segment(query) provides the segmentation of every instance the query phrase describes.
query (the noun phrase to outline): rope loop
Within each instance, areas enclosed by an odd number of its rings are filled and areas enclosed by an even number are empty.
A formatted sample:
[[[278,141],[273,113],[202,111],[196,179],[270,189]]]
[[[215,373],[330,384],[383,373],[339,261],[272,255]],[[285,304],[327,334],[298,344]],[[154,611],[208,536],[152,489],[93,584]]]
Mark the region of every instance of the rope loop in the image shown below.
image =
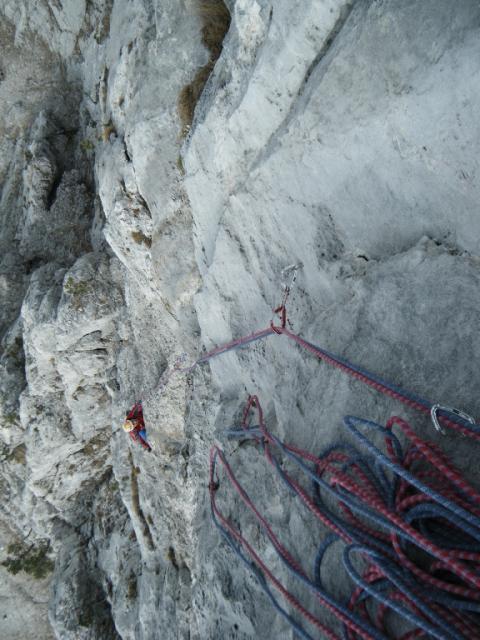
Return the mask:
[[[468,482],[436,445],[420,438],[404,419],[394,416],[384,426],[361,418],[346,415],[343,426],[355,437],[356,445],[337,443],[317,455],[281,440],[267,429],[258,396],[250,395],[245,407],[241,427],[229,429],[226,434],[230,440],[262,438],[264,459],[287,488],[330,533],[320,541],[311,574],[282,542],[260,507],[253,502],[218,446],[211,447],[210,483],[217,477],[216,464],[221,463],[223,475],[236,491],[251,517],[255,518],[265,540],[269,541],[280,564],[342,623],[347,640],[386,640],[392,637],[385,621],[388,611],[410,629],[400,639],[409,640],[422,636],[445,640],[480,640],[480,492]],[[213,522],[234,553],[251,570],[276,610],[288,621],[298,637],[313,640],[310,630],[312,626],[330,640],[339,640],[337,632],[324,626],[322,618],[308,610],[297,595],[289,591],[273,570],[258,553],[257,545],[244,538],[239,525],[234,523],[221,512],[216,502],[217,482],[210,492]],[[337,540],[345,544],[340,564],[353,583],[350,601],[346,603],[327,591],[321,580],[321,565],[327,549]],[[281,606],[272,592],[272,587],[297,611],[298,620]],[[301,474],[314,483],[312,497],[301,483]],[[353,553],[361,556],[365,567],[361,571],[351,562]],[[258,413],[259,425],[249,425],[251,409]],[[405,445],[392,433],[395,425],[404,433]],[[385,451],[377,446],[377,435],[384,435]]]

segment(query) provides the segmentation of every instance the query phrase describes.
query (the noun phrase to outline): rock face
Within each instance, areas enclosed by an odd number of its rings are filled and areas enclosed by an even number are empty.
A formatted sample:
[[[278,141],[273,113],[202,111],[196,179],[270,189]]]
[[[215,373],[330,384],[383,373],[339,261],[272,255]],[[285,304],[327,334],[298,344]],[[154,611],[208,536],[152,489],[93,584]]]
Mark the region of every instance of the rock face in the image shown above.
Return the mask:
[[[289,318],[296,332],[426,396],[480,415],[477,362],[480,264],[478,201],[480,7],[475,0],[415,0],[304,0],[228,0],[232,22],[187,132],[178,115],[178,96],[210,59],[202,29],[218,8],[216,1],[178,0],[4,0],[0,9],[0,346],[0,491],[1,563],[21,544],[23,561],[45,548],[45,575],[39,580],[24,571],[14,575],[0,564],[0,626],[3,638],[121,639],[287,638],[292,636],[254,581],[235,560],[209,522],[208,451],[213,439],[238,420],[248,393],[257,393],[265,406],[268,425],[279,435],[316,452],[337,439],[342,416],[348,412],[383,421],[400,407],[357,386],[277,336],[217,358],[188,375],[170,372],[178,361],[193,361],[199,352],[266,326],[282,296],[283,269],[301,263],[289,301]],[[232,465],[269,519],[282,529],[283,541],[303,559],[312,558],[320,532],[269,473],[251,447],[227,447]],[[153,454],[132,445],[120,427],[126,408],[142,398]],[[225,492],[223,506],[268,556],[268,549],[234,497]],[[347,591],[348,584],[332,565],[326,583]],[[476,452],[462,452],[449,440],[449,450],[466,468]],[[415,419],[419,432],[431,435],[429,423]]]

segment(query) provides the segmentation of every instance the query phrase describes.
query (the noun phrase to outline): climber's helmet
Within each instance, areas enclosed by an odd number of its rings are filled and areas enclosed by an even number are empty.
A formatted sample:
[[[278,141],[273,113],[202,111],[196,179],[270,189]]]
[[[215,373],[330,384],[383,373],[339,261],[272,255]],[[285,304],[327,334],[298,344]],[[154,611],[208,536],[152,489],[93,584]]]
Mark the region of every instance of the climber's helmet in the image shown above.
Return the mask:
[[[133,420],[126,419],[127,420],[124,421],[123,428],[126,432],[130,432],[134,430],[135,428],[135,424]]]

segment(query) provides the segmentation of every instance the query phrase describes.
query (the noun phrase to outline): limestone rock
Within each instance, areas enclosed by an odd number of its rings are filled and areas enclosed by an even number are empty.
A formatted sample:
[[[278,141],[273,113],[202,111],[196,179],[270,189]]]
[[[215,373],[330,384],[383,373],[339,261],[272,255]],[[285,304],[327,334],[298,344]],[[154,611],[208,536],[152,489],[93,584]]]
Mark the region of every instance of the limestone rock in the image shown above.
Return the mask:
[[[13,576],[0,564],[0,572],[22,613],[10,618],[11,599],[0,601],[0,616],[8,615],[1,637],[46,640],[131,640],[289,638],[292,633],[274,612],[260,588],[227,549],[210,522],[207,485],[209,445],[240,418],[247,393],[259,394],[269,426],[280,436],[317,452],[339,437],[342,415],[350,412],[381,421],[402,408],[349,381],[278,336],[222,356],[186,374],[178,370],[210,348],[267,326],[288,282],[287,267],[300,264],[288,303],[289,321],[300,334],[434,400],[457,406],[477,416],[479,279],[478,70],[480,9],[474,0],[351,1],[347,0],[227,0],[232,21],[214,64],[205,29],[216,9],[196,0],[4,1],[0,9],[0,400],[0,563],[12,544],[37,547],[48,541],[46,563],[55,562],[55,570],[37,583],[24,571]],[[313,556],[320,530],[266,470],[254,448],[225,446],[245,487],[300,558]],[[132,444],[121,428],[126,409],[142,399],[152,454]],[[243,514],[241,503],[222,486],[222,505],[270,558],[267,544]],[[186,86],[206,79],[191,124],[179,117]],[[346,596],[350,584],[332,557],[326,569],[326,584]],[[442,443],[469,474],[475,454],[457,442]],[[427,420],[414,422],[420,432],[434,438]],[[317,610],[310,594],[303,594],[307,605]]]

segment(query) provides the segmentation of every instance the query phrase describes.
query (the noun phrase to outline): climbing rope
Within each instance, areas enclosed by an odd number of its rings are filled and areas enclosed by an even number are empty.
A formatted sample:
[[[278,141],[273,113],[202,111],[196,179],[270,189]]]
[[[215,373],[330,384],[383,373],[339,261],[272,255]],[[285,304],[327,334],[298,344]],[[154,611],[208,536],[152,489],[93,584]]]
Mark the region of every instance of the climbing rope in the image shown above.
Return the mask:
[[[431,416],[435,416],[434,425],[437,430],[442,430],[440,423],[465,435],[480,441],[480,425],[474,423],[473,419],[467,414],[459,410],[431,402],[412,392],[407,391],[367,370],[358,366],[345,359],[309,342],[287,329],[283,321],[281,326],[276,328],[277,333],[285,335],[321,360],[343,371],[358,380],[380,392],[395,399],[420,412]]]
[[[254,438],[285,484],[332,533],[319,546],[312,579],[283,545],[235,477],[222,449],[217,445],[211,449],[210,480],[211,511],[214,523],[235,554],[250,568],[275,608],[289,623],[299,637],[311,639],[310,633],[281,606],[269,585],[273,586],[310,625],[332,639],[339,637],[304,606],[274,575],[255,549],[217,507],[216,496],[219,486],[216,469],[220,462],[229,479],[273,546],[281,562],[343,624],[347,640],[389,638],[387,611],[393,611],[414,628],[402,635],[402,640],[426,636],[446,640],[461,638],[480,640],[480,495],[449,462],[436,446],[421,440],[402,418],[393,417],[385,427],[352,416],[345,418],[345,425],[362,447],[362,451],[336,446],[318,457],[282,442],[266,429],[258,398],[252,397],[246,407],[242,429],[227,432],[229,438]],[[203,355],[193,366],[205,362],[216,356],[272,334],[285,335],[318,358],[378,391],[430,417],[436,430],[444,434],[447,427],[473,439],[480,440],[480,426],[467,414],[457,409],[431,402],[386,380],[367,370],[300,337],[287,328],[286,300],[289,292],[287,286],[282,304],[274,310],[281,322],[217,348]],[[323,559],[332,542],[339,539],[344,542],[343,565],[356,587],[347,606],[330,596],[321,584],[320,571]],[[273,452],[275,446],[313,481],[315,491],[314,498],[287,472]],[[365,427],[384,434],[388,454],[378,449],[360,430]],[[343,517],[331,511],[322,498],[322,491],[337,498]],[[411,446],[404,452],[391,428],[399,426]],[[247,427],[247,415],[254,405],[259,412],[259,426]],[[361,575],[353,559],[359,555],[367,566]],[[419,462],[426,464],[429,470],[414,471]],[[365,450],[374,460],[365,460]]]
[[[480,638],[480,495],[434,445],[419,438],[405,421],[397,417],[391,418],[385,427],[348,415],[343,424],[362,448],[340,445],[330,448],[318,456],[283,442],[267,430],[258,398],[252,396],[246,406],[241,429],[228,429],[227,436],[232,439],[255,439],[266,459],[288,488],[332,533],[319,546],[311,578],[285,547],[236,478],[221,448],[217,445],[212,448],[210,463],[210,496],[213,521],[232,550],[251,569],[277,610],[290,624],[299,637],[312,638],[309,632],[280,605],[269,588],[268,582],[288,601],[304,620],[330,638],[338,638],[337,634],[306,608],[275,576],[254,547],[219,509],[216,501],[219,484],[216,465],[221,464],[227,477],[273,547],[280,561],[345,626],[346,638],[391,638],[386,612],[394,612],[414,628],[401,636],[405,639],[426,636],[444,640]],[[356,586],[347,605],[332,597],[322,584],[320,572],[324,556],[331,544],[340,539],[345,545],[342,557],[344,568]],[[287,459],[313,482],[313,496],[284,468]],[[365,436],[364,430],[382,433],[385,438],[386,454]],[[248,415],[252,407],[257,408],[259,425],[252,427],[248,426]],[[409,445],[404,450],[393,430],[394,426],[400,428]],[[353,560],[359,555],[366,566],[362,574]],[[337,500],[338,509],[335,513],[329,506],[332,497]],[[275,454],[275,449],[283,455],[283,463]]]
[[[256,341],[258,341],[279,333],[279,327],[274,325],[274,319],[276,315],[280,316],[282,326],[286,326],[286,304],[293,288],[296,282],[298,272],[303,266],[302,262],[286,266],[281,272],[282,300],[281,305],[273,310],[272,318],[269,327],[252,333],[224,344],[202,354],[190,365],[184,366],[188,358],[188,354],[183,353],[176,357],[174,363],[163,372],[157,384],[153,390],[149,392],[149,395],[160,392],[166,389],[174,376],[179,373],[186,374],[192,373],[198,366],[206,363],[212,359],[225,353],[242,348]],[[145,399],[143,392],[141,396]]]
[[[424,414],[431,416],[434,427],[441,433],[445,434],[444,426],[480,441],[480,425],[475,423],[472,417],[460,410],[429,401],[417,394],[406,390],[355,364],[346,359],[308,341],[296,334],[287,328],[287,315],[286,304],[301,264],[287,266],[288,272],[292,274],[289,286],[284,283],[282,304],[274,309],[274,316],[280,320],[276,325],[273,318],[269,327],[228,342],[202,354],[189,366],[182,366],[188,357],[185,353],[179,356],[172,367],[163,374],[158,384],[152,393],[165,389],[173,376],[177,373],[189,374],[193,372],[197,366],[204,364],[225,353],[242,348],[256,341],[262,340],[273,335],[284,335],[308,351],[320,360],[337,368],[376,390]]]
[[[274,607],[287,621],[299,637],[312,640],[312,634],[281,605],[271,587],[280,593],[304,621],[332,640],[340,636],[302,604],[298,596],[287,589],[263,560],[258,550],[218,508],[216,498],[219,487],[217,468],[219,464],[272,545],[280,561],[342,624],[347,639],[381,640],[390,637],[387,612],[394,612],[413,627],[401,637],[405,640],[427,636],[444,640],[463,639],[480,640],[480,495],[451,464],[435,445],[421,440],[402,418],[393,417],[385,426],[350,416],[345,418],[344,425],[362,448],[335,446],[318,456],[281,441],[266,429],[258,398],[251,397],[245,410],[242,428],[227,431],[228,438],[254,439],[285,485],[331,532],[320,544],[314,563],[313,576],[309,574],[286,548],[236,478],[221,447],[216,445],[211,449],[209,486],[213,522],[236,555],[251,570]],[[480,440],[480,427],[467,413],[431,402],[386,380],[367,370],[300,337],[287,328],[286,304],[300,265],[291,265],[291,283],[285,283],[281,305],[273,311],[279,322],[271,321],[269,327],[234,340],[204,353],[190,366],[184,366],[187,356],[181,355],[162,377],[156,391],[165,388],[175,373],[190,373],[197,367],[220,355],[276,334],[286,336],[316,357],[380,392],[430,417],[435,428],[441,432],[447,427],[473,439]],[[344,568],[356,586],[347,604],[330,595],[322,583],[321,570],[324,557],[331,545],[339,539],[345,545],[342,558]],[[276,451],[310,479],[314,487],[313,497],[285,468]],[[362,432],[365,428],[385,435],[386,453],[382,451]],[[259,413],[259,425],[249,427],[248,416],[253,406]],[[393,426],[400,428],[410,445],[404,452]],[[337,499],[338,511],[333,511],[323,496]],[[364,569],[359,571],[357,557],[362,559]]]

